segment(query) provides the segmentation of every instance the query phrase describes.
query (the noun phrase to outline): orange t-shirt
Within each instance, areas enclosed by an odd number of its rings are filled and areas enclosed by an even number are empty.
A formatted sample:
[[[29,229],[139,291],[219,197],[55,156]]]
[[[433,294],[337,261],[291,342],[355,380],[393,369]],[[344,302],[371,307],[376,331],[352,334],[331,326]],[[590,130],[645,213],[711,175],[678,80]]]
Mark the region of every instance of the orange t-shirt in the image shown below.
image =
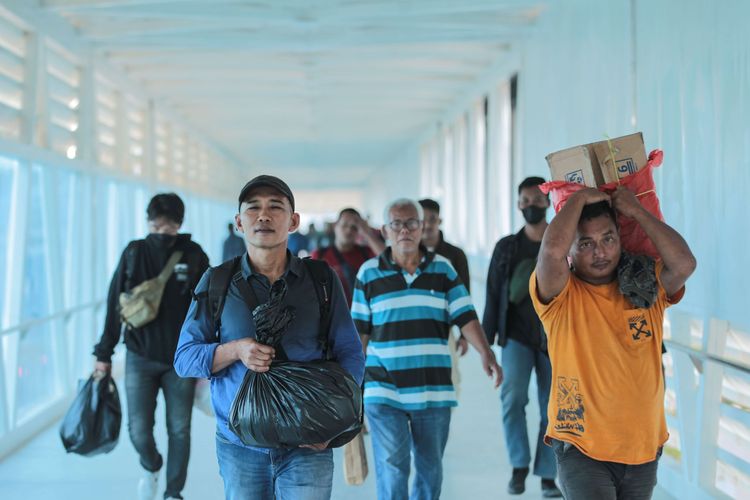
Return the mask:
[[[548,350],[552,367],[552,387],[548,407],[548,424],[545,439],[553,438],[573,444],[583,453],[596,460],[636,465],[655,461],[658,449],[668,438],[664,409],[664,385],[661,356],[664,310],[670,305],[678,302],[684,293],[684,287],[669,299],[659,280],[657,301],[648,309],[635,309],[619,291],[617,281],[603,285],[594,285],[584,282],[572,274],[562,292],[548,304],[542,304],[538,297],[535,271],[530,278],[530,294],[535,308],[548,334]],[[660,261],[656,267],[657,279],[661,274],[663,266]]]

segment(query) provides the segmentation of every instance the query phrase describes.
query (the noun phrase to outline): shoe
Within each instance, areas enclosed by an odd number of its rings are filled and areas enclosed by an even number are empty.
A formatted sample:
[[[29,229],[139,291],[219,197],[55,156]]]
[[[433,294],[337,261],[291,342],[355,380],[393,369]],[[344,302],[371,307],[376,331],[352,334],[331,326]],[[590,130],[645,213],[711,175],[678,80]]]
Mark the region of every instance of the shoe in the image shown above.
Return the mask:
[[[544,479],[544,477],[541,481],[542,495],[545,498],[558,498],[562,497],[562,493],[557,486],[554,479]]]
[[[139,480],[138,489],[138,500],[154,500],[156,496],[157,492],[159,476],[159,471],[154,472],[146,472],[144,476]]]
[[[512,477],[508,485],[507,492],[512,495],[517,495],[522,494],[525,490],[525,479],[528,474],[529,470],[528,468],[514,468],[513,470]]]

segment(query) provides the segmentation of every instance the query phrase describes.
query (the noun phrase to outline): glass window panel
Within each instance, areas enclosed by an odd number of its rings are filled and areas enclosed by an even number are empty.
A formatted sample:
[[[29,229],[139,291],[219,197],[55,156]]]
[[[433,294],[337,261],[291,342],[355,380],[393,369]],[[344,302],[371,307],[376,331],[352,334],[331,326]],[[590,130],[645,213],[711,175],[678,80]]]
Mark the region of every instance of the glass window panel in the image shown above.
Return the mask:
[[[36,165],[32,169],[31,182],[31,190],[28,210],[29,210],[25,256],[24,276],[22,290],[21,321],[43,317],[49,314],[49,307],[47,283],[47,264],[45,256],[47,242],[44,230],[42,207],[42,168]]]
[[[18,363],[16,373],[17,381],[16,397],[17,405],[17,423],[35,414],[34,413],[49,404],[55,397],[60,395],[60,390],[56,375],[51,322],[46,322],[21,334],[18,351]]]
[[[5,292],[6,266],[7,251],[11,237],[8,233],[8,228],[12,191],[16,168],[16,162],[0,157],[0,317],[2,317],[2,310],[4,303]]]
[[[682,456],[682,452],[680,440],[680,435],[678,430],[672,427],[668,427],[669,437],[667,443],[665,443],[663,450],[664,455],[680,463]]]
[[[59,244],[59,248],[64,251],[67,249],[71,233],[70,227],[71,215],[71,194],[73,191],[75,179],[75,175],[71,172],[63,169],[60,169],[55,171],[56,179],[55,187],[57,188],[56,196],[58,204],[56,212],[57,221],[53,221],[58,224]]]
[[[719,430],[717,442],[718,446],[747,462],[750,463],[750,429],[741,422],[725,416],[721,416],[719,422]]]
[[[144,238],[148,231],[146,216],[146,209],[150,200],[146,189],[142,187],[137,187],[133,198],[134,200],[134,204],[132,208],[134,209],[134,223],[135,227],[134,234],[134,238]]]
[[[744,496],[750,489],[750,476],[727,464],[721,461],[717,461],[716,468],[716,487],[731,498],[744,498]]]

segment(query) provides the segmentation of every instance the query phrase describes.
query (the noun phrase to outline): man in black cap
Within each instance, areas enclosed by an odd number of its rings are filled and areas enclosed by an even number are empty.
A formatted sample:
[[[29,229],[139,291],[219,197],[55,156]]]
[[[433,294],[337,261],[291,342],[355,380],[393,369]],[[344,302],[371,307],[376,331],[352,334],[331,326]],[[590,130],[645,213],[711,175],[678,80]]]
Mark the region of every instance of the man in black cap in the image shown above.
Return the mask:
[[[244,237],[247,250],[232,273],[239,271],[259,303],[267,303],[272,286],[286,286],[285,303],[294,308],[294,317],[283,335],[279,351],[255,341],[255,324],[240,291],[241,281],[236,279],[229,283],[217,330],[213,320],[209,292],[212,275],[218,276],[220,268],[209,268],[199,283],[182,329],[175,357],[175,368],[181,377],[210,377],[213,403],[217,421],[216,450],[227,499],[244,498],[262,499],[289,498],[308,500],[328,499],[331,495],[333,467],[332,454],[326,443],[310,443],[298,448],[258,448],[245,445],[228,427],[228,418],[232,402],[247,371],[267,372],[275,357],[304,362],[326,358],[319,342],[320,308],[318,284],[309,264],[291,254],[287,248],[288,234],[298,229],[300,217],[295,211],[294,196],[285,182],[273,176],[261,175],[244,185],[239,197],[239,213],[235,217],[235,224]],[[351,318],[341,284],[330,268],[326,267],[331,286],[328,336],[332,357],[361,384],[364,371],[364,357],[360,340]]]

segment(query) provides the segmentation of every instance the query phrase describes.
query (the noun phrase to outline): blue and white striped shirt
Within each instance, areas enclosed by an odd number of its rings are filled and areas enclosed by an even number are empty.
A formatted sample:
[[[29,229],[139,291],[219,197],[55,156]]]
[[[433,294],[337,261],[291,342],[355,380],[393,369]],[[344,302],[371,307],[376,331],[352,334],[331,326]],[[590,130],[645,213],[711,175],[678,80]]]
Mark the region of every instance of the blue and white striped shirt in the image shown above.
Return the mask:
[[[406,410],[416,410],[438,407],[451,407],[457,404],[451,377],[451,360],[448,348],[448,337],[451,325],[462,327],[477,317],[468,292],[447,258],[423,250],[424,256],[414,275],[410,275],[391,260],[391,249],[387,248],[383,254],[364,263],[358,272],[352,306],[352,316],[359,333],[370,336],[367,351],[365,375],[365,404],[385,404]]]

